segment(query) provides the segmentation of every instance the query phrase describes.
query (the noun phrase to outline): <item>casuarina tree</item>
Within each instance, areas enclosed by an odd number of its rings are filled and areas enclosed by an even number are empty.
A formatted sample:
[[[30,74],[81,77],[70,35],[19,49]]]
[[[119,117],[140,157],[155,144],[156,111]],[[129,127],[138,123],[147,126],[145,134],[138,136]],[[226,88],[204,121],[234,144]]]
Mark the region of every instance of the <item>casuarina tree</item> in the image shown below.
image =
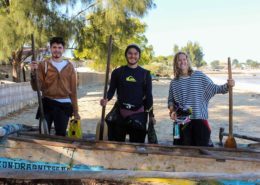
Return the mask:
[[[124,52],[126,46],[132,43],[136,43],[141,47],[142,51],[142,58],[139,64],[143,64],[151,60],[153,54],[153,50],[152,46],[147,46],[147,39],[144,34],[146,28],[145,24],[141,22],[139,18],[143,16],[147,13],[149,9],[153,8],[155,5],[152,0],[143,0],[137,1],[131,0],[125,1],[107,0],[106,3],[99,3],[95,5],[90,13],[86,17],[87,23],[81,34],[81,38],[77,39],[77,44],[78,49],[74,53],[77,58],[93,59],[95,63],[94,67],[99,69],[103,69],[105,65],[105,61],[107,49],[107,42],[109,35],[113,35],[113,51],[111,63],[112,68],[114,68],[125,63]]]
[[[36,44],[37,48],[46,46],[48,39],[52,36],[58,35],[64,37],[66,41],[72,36],[70,35],[75,34],[76,29],[75,25],[79,26],[84,24],[79,20],[79,17],[71,18],[64,9],[67,7],[72,6],[77,2],[74,0],[43,0],[39,1],[31,0],[0,0],[0,60],[8,60],[12,64],[13,72],[13,81],[17,82],[21,82],[21,71],[24,61],[27,57],[31,55],[31,52],[24,53],[24,47],[31,47],[31,34],[34,34],[36,40]],[[90,3],[90,1],[84,0],[85,4]]]

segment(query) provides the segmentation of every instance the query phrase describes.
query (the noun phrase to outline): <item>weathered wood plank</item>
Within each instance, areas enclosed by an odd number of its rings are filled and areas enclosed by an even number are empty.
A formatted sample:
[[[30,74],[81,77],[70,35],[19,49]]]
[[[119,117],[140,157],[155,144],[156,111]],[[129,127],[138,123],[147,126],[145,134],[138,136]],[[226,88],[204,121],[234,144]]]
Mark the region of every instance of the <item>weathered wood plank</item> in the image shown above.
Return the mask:
[[[116,151],[132,153],[137,153],[145,155],[152,154],[166,155],[177,156],[197,157],[212,158],[217,160],[224,159],[222,160],[229,159],[235,160],[239,158],[249,160],[255,160],[260,159],[260,152],[253,150],[233,150],[221,148],[222,149],[215,150],[215,148],[201,147],[176,147],[162,146],[158,145],[156,146],[152,146],[145,144],[134,144],[114,142],[110,143],[111,142],[96,142],[90,141],[81,142],[78,140],[70,140],[72,139],[67,140],[64,138],[66,142],[58,142],[52,138],[48,137],[43,139],[35,139],[19,137],[10,137],[11,140],[22,141],[30,143],[38,143],[42,145],[56,146],[59,147],[59,146],[69,148],[76,148],[90,150],[90,149],[97,150],[112,151]],[[209,151],[215,155],[207,155],[201,156],[201,150],[205,150]],[[56,137],[59,138],[61,137]]]
[[[155,150],[168,151],[178,151],[176,150],[182,151],[184,148],[186,152],[187,151],[190,150],[194,152],[196,149],[198,154],[200,148],[204,148],[211,151],[216,151],[225,152],[225,151],[229,153],[234,152],[234,153],[245,152],[249,152],[250,154],[254,153],[258,154],[260,153],[258,150],[241,148],[234,149],[230,148],[209,147],[204,147],[184,146],[180,146],[151,144],[130,143],[126,142],[103,141],[97,141],[99,142],[94,141],[90,141],[85,139],[76,139],[65,137],[50,135],[41,135],[33,133],[27,132],[23,132],[22,131],[21,136],[27,136],[30,138],[39,139],[43,139],[49,141],[60,141],[63,143],[71,143],[76,142],[74,143],[79,143],[82,145],[95,146],[93,145],[100,146],[107,146],[116,148],[120,147],[127,147],[131,148],[138,147],[142,147],[151,149]]]
[[[50,162],[71,164],[73,165],[80,164],[100,166],[104,166],[105,169],[148,170],[186,172],[218,172],[241,173],[245,171],[248,172],[260,172],[260,159],[253,156],[248,158],[249,152],[246,153],[247,156],[233,157],[234,151],[230,152],[230,156],[223,156],[222,161],[218,156],[220,151],[210,151],[210,148],[207,148],[211,155],[205,155],[199,154],[199,148],[189,149],[177,148],[177,154],[173,148],[172,153],[168,150],[164,151],[157,148],[153,151],[154,147],[149,148],[148,144],[145,148],[137,148],[143,145],[124,145],[123,143],[119,144],[99,143],[85,144],[79,143],[75,144],[71,143],[64,143],[53,141],[49,141],[37,139],[23,138],[11,137],[5,145],[2,145],[0,149],[0,156],[17,158],[21,158],[28,160],[32,160]],[[188,155],[184,152],[190,152]],[[254,153],[255,156],[258,153]]]
[[[224,179],[229,180],[227,179],[238,180],[256,180],[260,178],[260,173],[241,173],[237,174],[227,173],[213,173],[181,172],[170,172],[148,171],[142,171],[120,170],[108,170],[96,172],[92,171],[87,172],[73,171],[57,171],[53,172],[49,171],[24,171],[4,170],[0,170],[0,178],[33,179],[95,179],[118,180],[129,180],[139,178],[157,178],[180,179],[195,179],[199,180],[204,179]]]
[[[233,136],[237,138],[248,140],[258,142],[260,142],[260,138],[250,136],[238,134],[234,133]],[[219,135],[220,143],[222,143],[223,136],[228,136],[229,134],[225,132],[224,133],[224,128],[221,127],[219,131]]]

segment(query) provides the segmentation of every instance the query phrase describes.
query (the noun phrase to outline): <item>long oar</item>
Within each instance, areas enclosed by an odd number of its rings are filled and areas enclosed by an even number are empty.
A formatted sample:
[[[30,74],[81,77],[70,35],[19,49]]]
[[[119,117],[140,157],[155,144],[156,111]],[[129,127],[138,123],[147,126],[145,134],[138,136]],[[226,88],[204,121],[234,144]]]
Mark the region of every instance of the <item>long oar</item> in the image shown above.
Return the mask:
[[[39,130],[40,134],[49,134],[48,125],[46,120],[45,120],[43,107],[41,94],[40,89],[38,74],[37,70],[35,68],[34,72],[36,84],[38,100],[40,114],[39,125]],[[34,36],[32,33],[31,37],[32,47],[32,61],[35,61],[35,47]]]
[[[232,87],[229,87],[229,134],[227,139],[224,145],[227,148],[236,148],[237,146],[235,139],[233,135],[233,91]],[[230,58],[228,58],[228,77],[230,81],[232,79],[231,62]]]
[[[99,140],[108,139],[104,137],[107,137],[107,127],[105,123],[105,112],[106,106],[102,106],[102,108],[101,121],[97,124],[96,133],[96,140],[99,139]],[[106,99],[107,97],[107,89],[109,76],[110,64],[112,49],[112,35],[110,35],[109,40],[108,50],[107,61],[106,69],[105,84],[104,88],[103,99]]]
[[[244,135],[233,133],[233,135],[236,139],[237,138],[253,141],[258,142],[260,143],[260,139],[259,137],[255,137]],[[225,132],[224,133],[224,128],[222,127],[220,127],[219,134],[219,140],[221,144],[222,142],[223,136],[228,136],[229,134]]]

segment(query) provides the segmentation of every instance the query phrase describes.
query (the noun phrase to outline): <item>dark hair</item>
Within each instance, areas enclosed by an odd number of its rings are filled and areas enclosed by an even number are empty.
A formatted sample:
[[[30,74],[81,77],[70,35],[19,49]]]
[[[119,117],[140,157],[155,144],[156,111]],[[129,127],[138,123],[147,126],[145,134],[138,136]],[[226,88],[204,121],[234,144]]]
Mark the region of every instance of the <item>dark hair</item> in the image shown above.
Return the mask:
[[[62,37],[54,37],[50,39],[50,46],[52,46],[52,44],[56,43],[59,44],[63,44],[61,45],[65,46],[65,43]]]
[[[137,50],[139,54],[139,59],[141,56],[141,50],[138,45],[134,44],[129,44],[131,45],[128,45],[125,51],[125,58],[127,55],[127,53],[129,49],[133,48]]]

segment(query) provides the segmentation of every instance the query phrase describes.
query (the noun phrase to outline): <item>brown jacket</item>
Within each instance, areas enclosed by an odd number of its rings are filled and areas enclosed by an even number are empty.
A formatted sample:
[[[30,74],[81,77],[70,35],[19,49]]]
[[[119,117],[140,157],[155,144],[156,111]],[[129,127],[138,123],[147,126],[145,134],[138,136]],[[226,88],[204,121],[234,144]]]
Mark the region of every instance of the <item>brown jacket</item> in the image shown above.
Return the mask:
[[[48,59],[38,64],[38,76],[39,80],[40,88],[44,97],[47,97],[53,99],[66,98],[70,98],[72,102],[73,110],[74,113],[78,113],[77,92],[77,81],[76,72],[72,63],[70,61],[59,73],[58,71],[52,64],[49,59]],[[32,79],[31,82],[32,89],[35,91],[37,90],[35,80]],[[45,70],[45,66],[47,66],[47,70]]]

